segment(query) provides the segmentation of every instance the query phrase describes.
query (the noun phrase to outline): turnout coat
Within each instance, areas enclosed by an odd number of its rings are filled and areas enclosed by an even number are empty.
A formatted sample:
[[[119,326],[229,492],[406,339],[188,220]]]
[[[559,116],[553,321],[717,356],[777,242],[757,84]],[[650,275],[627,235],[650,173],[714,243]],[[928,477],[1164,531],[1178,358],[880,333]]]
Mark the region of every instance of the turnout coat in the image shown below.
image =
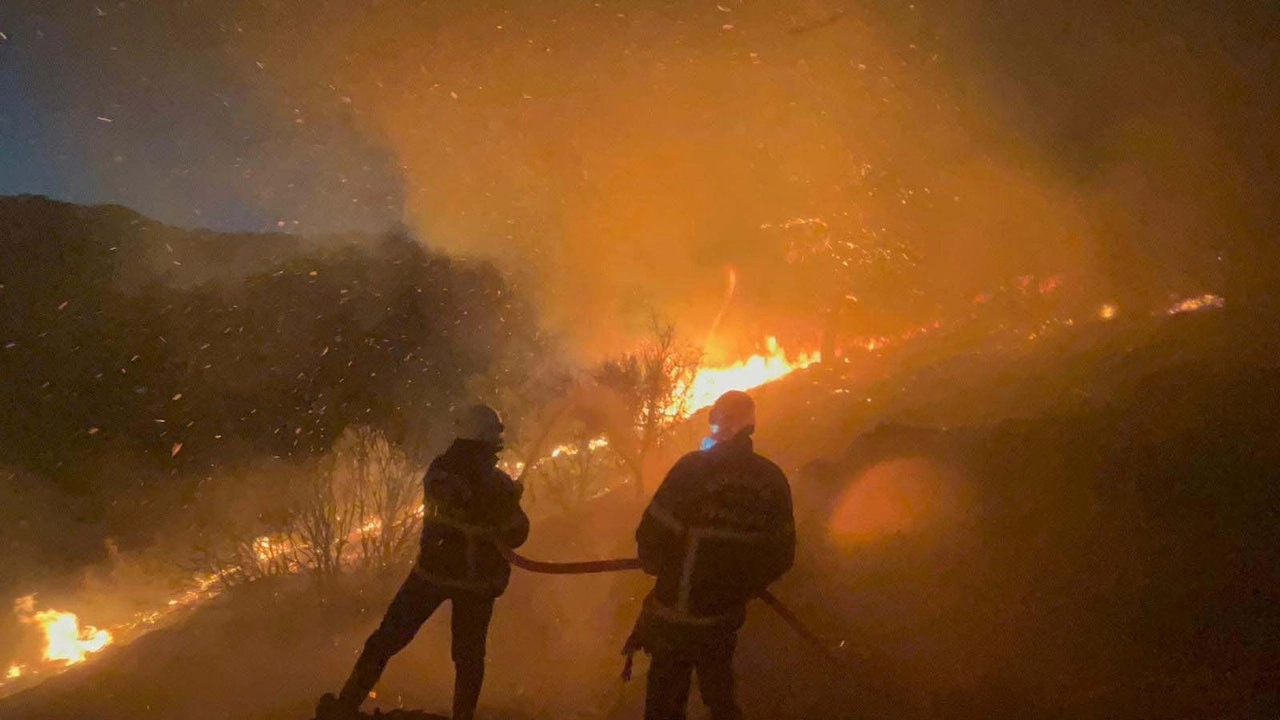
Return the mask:
[[[745,605],[792,567],[796,550],[791,492],[786,477],[777,465],[754,452],[750,435],[745,433],[709,449],[686,454],[673,466],[645,512],[636,533],[639,555],[645,571],[656,576],[656,585],[645,604],[644,615],[665,625],[738,628],[745,617]]]
[[[495,546],[495,540],[511,548],[520,547],[528,537],[530,521],[519,505],[520,493],[512,479],[496,467],[496,454],[491,446],[475,440],[458,439],[432,462],[424,477],[424,516],[419,557],[414,571],[436,585],[449,589],[498,597],[506,590],[510,576],[510,566]]]

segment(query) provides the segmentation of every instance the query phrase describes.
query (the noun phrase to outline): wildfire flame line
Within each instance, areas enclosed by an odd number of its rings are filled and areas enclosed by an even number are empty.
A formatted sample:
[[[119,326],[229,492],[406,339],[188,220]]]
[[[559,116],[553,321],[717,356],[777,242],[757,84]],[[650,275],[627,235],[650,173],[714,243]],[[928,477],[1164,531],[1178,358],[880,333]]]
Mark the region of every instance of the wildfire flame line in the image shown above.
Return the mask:
[[[768,337],[765,352],[726,366],[701,368],[687,387],[679,387],[677,395],[685,399],[681,406],[668,409],[673,414],[682,409],[692,412],[711,406],[720,395],[730,390],[752,390],[819,362],[822,356],[816,352],[790,357],[774,337]],[[89,655],[100,651],[114,642],[113,632],[87,625],[81,626],[79,618],[73,613],[50,609],[36,612],[34,595],[15,600],[15,612],[23,623],[39,626],[45,637],[44,660],[68,667],[85,661]],[[220,593],[218,574],[196,576],[193,588],[168,601],[166,609],[139,614],[133,621],[116,629],[127,633],[139,627],[154,625],[171,612],[192,607]],[[1176,301],[1163,312],[1170,315],[1222,309],[1226,302],[1220,295],[1205,294]],[[896,338],[881,337],[863,338],[857,343],[869,351],[875,351],[900,340],[907,340],[942,328],[941,321],[913,329]],[[288,550],[276,540],[263,536],[254,542],[253,548],[259,560],[269,560]],[[0,681],[1,685],[42,671],[15,663],[9,665]],[[1097,320],[1113,320],[1120,312],[1116,304],[1106,303],[1097,310]],[[737,279],[731,267],[721,316],[732,299]],[[354,530],[353,537],[382,530],[376,519]],[[1037,288],[1042,293],[1054,292],[1060,283],[1057,277],[1041,282]],[[577,446],[563,445],[552,449],[551,457],[576,454]],[[595,438],[587,446],[592,451],[609,443],[605,438]],[[984,293],[973,301],[980,305],[991,297]],[[413,514],[420,519],[425,511],[420,505]],[[720,320],[719,314],[712,326],[713,333]],[[1030,277],[1021,287],[1030,287]]]
[[[728,366],[700,369],[695,376],[687,389],[681,387],[677,394],[688,398],[687,407],[694,411],[711,406],[720,395],[731,390],[750,390],[779,379],[799,369],[806,368],[820,361],[820,353],[802,353],[792,360],[773,337],[768,337],[766,345],[767,353],[756,355]]]

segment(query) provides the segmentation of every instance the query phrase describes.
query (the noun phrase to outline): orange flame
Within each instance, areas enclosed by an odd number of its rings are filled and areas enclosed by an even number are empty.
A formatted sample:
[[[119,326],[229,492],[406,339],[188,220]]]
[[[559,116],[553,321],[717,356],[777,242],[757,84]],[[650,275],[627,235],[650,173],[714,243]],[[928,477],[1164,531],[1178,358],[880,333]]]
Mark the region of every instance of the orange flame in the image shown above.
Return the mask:
[[[1200,296],[1187,298],[1174,303],[1167,311],[1168,314],[1173,315],[1195,312],[1210,309],[1222,309],[1225,305],[1225,299],[1220,296],[1209,294],[1205,294]]]
[[[83,662],[89,654],[99,652],[114,641],[110,632],[86,625],[82,629],[78,617],[73,613],[54,610],[35,611],[34,596],[27,596],[15,602],[15,609],[23,623],[38,625],[44,633],[46,645],[43,656],[46,661],[59,661],[69,665]]]
[[[687,407],[694,411],[711,406],[720,395],[731,390],[749,390],[779,379],[799,369],[806,368],[820,361],[820,353],[802,353],[792,360],[772,336],[767,341],[767,354],[758,354],[727,366],[703,368],[699,370],[686,391],[678,394],[688,398]]]

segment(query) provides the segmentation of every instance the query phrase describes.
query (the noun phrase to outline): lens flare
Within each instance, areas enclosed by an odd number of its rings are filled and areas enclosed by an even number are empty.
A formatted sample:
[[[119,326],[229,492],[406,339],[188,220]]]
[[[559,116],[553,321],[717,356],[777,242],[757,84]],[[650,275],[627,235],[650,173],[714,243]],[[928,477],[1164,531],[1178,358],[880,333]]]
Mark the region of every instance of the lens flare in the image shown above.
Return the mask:
[[[898,458],[879,463],[863,472],[851,482],[840,498],[828,524],[829,535],[836,544],[846,546],[865,544],[895,536],[912,535],[933,527],[953,514],[958,504],[959,482],[954,472],[924,458]]]

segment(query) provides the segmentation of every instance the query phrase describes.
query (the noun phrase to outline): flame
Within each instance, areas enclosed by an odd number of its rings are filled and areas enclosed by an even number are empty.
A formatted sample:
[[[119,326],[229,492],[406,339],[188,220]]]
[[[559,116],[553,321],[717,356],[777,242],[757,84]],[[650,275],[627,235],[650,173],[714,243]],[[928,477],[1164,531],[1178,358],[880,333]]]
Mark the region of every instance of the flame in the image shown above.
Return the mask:
[[[43,656],[46,661],[59,661],[69,665],[83,662],[89,654],[98,652],[113,642],[112,633],[87,625],[82,628],[76,614],[57,610],[34,611],[34,596],[27,596],[15,602],[15,609],[23,623],[38,625],[44,633],[46,644]]]
[[[767,339],[767,354],[758,354],[728,366],[703,368],[698,371],[686,392],[677,393],[688,398],[687,407],[694,411],[711,406],[720,395],[731,390],[749,390],[779,379],[796,370],[806,368],[820,361],[820,353],[801,353],[792,361],[773,336]]]
[[[734,296],[737,283],[737,274],[735,268],[731,266],[727,268],[727,287],[726,292],[716,316],[707,335],[707,343],[710,343],[714,337],[722,319],[730,304]]]
[[[862,541],[919,530],[928,518],[951,500],[945,487],[935,487],[936,470],[914,466],[910,460],[870,470],[862,480],[855,501],[842,504],[829,529],[842,542]],[[821,361],[820,353],[799,353],[792,359],[773,336],[767,338],[766,351],[726,366],[701,368],[689,386],[677,393],[687,399],[667,410],[673,416],[682,410],[693,412],[711,406],[720,395],[730,390],[752,390]],[[23,623],[40,626],[45,636],[44,660],[70,666],[81,662],[116,641],[113,632],[82,624],[74,613],[53,610],[35,611],[33,595],[15,601],[15,610]],[[195,606],[221,593],[221,574],[195,575],[188,589],[168,601],[165,608],[136,614],[132,621],[112,629],[127,636],[142,627],[155,625],[172,614]],[[893,337],[876,336],[856,339],[854,345],[870,352],[941,329],[944,323],[937,320]],[[1223,297],[1207,293],[1174,302],[1164,311],[1169,315],[1220,309],[1226,305]],[[259,560],[266,562],[290,550],[290,540],[263,536],[254,540],[252,548]],[[1027,275],[1016,279],[1017,288],[1025,292],[1033,288],[1044,295],[1055,291],[1063,284],[1057,275],[1033,283],[1035,279]],[[0,685],[31,674],[28,666],[15,663],[8,665]],[[1096,316],[1103,321],[1116,318],[1120,310],[1113,302],[1100,305]],[[552,448],[551,457],[570,456],[580,451],[578,445],[566,444]],[[372,519],[353,532],[354,536],[381,531],[381,521]],[[591,452],[609,444],[606,437],[590,439],[586,448]],[[885,475],[905,475],[888,488],[878,481]],[[973,304],[984,304],[996,296],[986,291],[973,298]],[[728,298],[732,297],[737,274],[730,268]],[[413,515],[422,518],[426,508],[419,504]],[[175,444],[171,454],[178,454],[182,444]],[[517,474],[524,463],[514,463]]]
[[[267,536],[261,536],[254,539],[252,544],[253,550],[257,558],[261,562],[268,562],[284,555],[290,550],[290,544],[287,539],[283,540],[276,540]]]
[[[53,611],[46,611],[37,614],[36,619],[41,625],[46,635],[47,646],[43,658],[52,661],[63,661],[70,665],[84,661],[87,654],[100,651],[113,641],[110,631],[97,629],[87,625],[82,630],[77,616],[73,613]]]
[[[576,456],[579,452],[579,445],[572,443],[567,443],[555,447],[550,452],[549,457],[556,458],[563,456]],[[609,445],[608,438],[601,436],[588,440],[587,447],[588,452],[593,452],[601,448]]]
[[[1204,295],[1184,299],[1173,304],[1168,310],[1168,314],[1173,315],[1211,309],[1222,309],[1225,305],[1225,300],[1223,297],[1211,294],[1204,294]]]
[[[681,405],[689,411],[709,407],[723,393],[730,390],[748,390],[776,380],[819,361],[819,353],[800,354],[793,359],[779,346],[776,338],[769,337],[765,354],[758,354],[727,366],[701,368],[688,387],[678,393],[688,400]],[[115,641],[112,631],[81,624],[75,613],[52,610],[36,611],[34,595],[16,600],[15,609],[22,622],[41,627],[46,639],[44,660],[70,666],[85,661],[88,655],[98,652]],[[112,629],[127,635],[147,626],[152,626],[174,613],[191,608],[220,593],[220,574],[195,575],[188,590],[168,600],[165,608],[136,614],[131,621]],[[260,562],[270,562],[295,549],[290,539],[260,535],[252,541],[250,549]],[[578,444],[563,444],[552,449],[550,457],[571,456],[581,451]],[[373,518],[353,531],[354,537],[381,531],[380,521]],[[596,437],[587,442],[586,451],[595,451],[610,444],[606,437]],[[8,667],[6,677],[10,681],[26,674],[26,667],[15,664]],[[426,508],[419,504],[413,514],[422,518]]]

